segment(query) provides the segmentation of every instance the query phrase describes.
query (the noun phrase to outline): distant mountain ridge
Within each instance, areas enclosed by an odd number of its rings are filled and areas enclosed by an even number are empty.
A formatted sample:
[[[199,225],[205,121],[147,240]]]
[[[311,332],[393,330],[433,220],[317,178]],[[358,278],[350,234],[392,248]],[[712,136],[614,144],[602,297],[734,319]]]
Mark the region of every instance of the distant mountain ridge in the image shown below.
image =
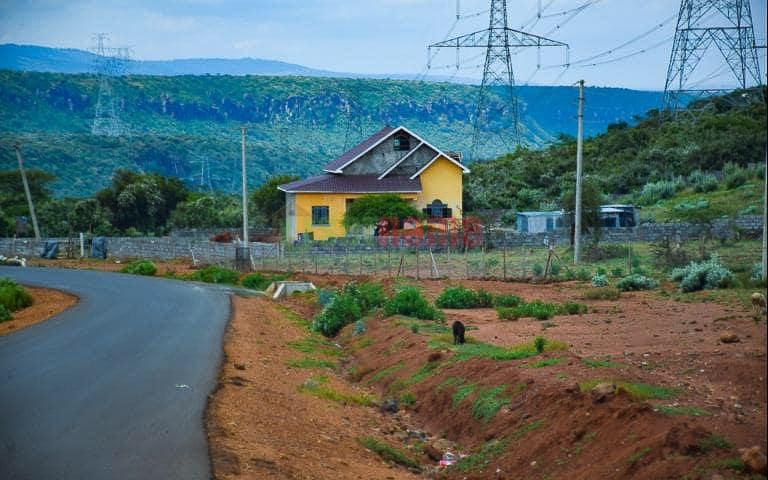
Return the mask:
[[[324,70],[276,60],[246,57],[237,59],[219,58],[196,58],[165,60],[129,60],[126,74],[162,76],[197,75],[232,75],[236,76],[249,75],[292,76],[349,78],[375,78],[399,80],[413,80],[418,75],[403,73],[381,74],[361,74]],[[0,70],[77,74],[92,73],[99,57],[85,50],[39,46],[34,45],[0,44]],[[458,77],[429,75],[430,81],[444,81],[450,79],[453,83],[470,84],[478,82],[473,79]]]

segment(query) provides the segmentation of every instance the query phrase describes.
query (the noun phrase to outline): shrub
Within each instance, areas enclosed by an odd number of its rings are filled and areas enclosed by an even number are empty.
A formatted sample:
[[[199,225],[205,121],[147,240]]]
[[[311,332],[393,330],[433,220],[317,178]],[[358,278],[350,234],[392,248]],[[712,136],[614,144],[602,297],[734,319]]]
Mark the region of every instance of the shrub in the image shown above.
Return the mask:
[[[374,309],[380,307],[385,303],[386,299],[382,285],[374,282],[366,282],[358,284],[354,282],[346,284],[343,290],[343,294],[351,295],[357,302],[363,315]]]
[[[591,283],[593,287],[604,287],[608,286],[609,282],[607,277],[605,274],[601,274],[597,273],[599,274],[594,275],[591,280]]]
[[[573,302],[565,302],[559,306],[557,310],[559,314],[572,315],[579,315],[587,312],[587,306],[579,303]]]
[[[283,274],[265,275],[259,272],[250,274],[243,278],[241,285],[247,288],[257,290],[266,290],[270,284],[274,282],[286,280],[290,276]]]
[[[491,308],[494,304],[494,298],[492,294],[482,289],[481,289],[476,292],[477,296],[477,308]]]
[[[658,282],[643,275],[637,274],[631,274],[619,280],[616,285],[619,291],[637,291],[654,289],[658,287]]]
[[[544,352],[544,350],[546,343],[546,339],[543,337],[539,336],[535,338],[534,342],[534,346],[536,350],[537,353],[540,354]]]
[[[614,278],[618,278],[623,276],[623,269],[619,267],[618,267],[611,270],[611,274]]]
[[[190,274],[189,279],[207,283],[222,284],[228,284],[233,285],[237,283],[239,277],[239,273],[233,270],[217,266],[210,266],[196,271],[191,276]]]
[[[472,290],[462,286],[456,286],[454,287],[448,287],[444,289],[435,301],[436,306],[441,308],[462,309],[475,308],[478,304],[478,294]]]
[[[596,270],[596,274],[599,275],[603,275],[603,276],[607,275],[607,270],[603,267],[598,267]]]
[[[751,173],[749,170],[745,169],[738,165],[728,161],[723,167],[723,175],[726,186],[730,189],[738,187],[745,184],[749,180]]]
[[[551,275],[555,276],[559,275],[559,274],[561,270],[561,266],[559,262],[552,262],[551,266],[550,267],[550,271]]]
[[[696,171],[692,172],[688,179],[689,183],[695,192],[704,193],[717,190],[718,186],[718,180],[713,174],[707,173],[697,169]]]
[[[335,297],[333,301],[326,307],[315,318],[312,325],[313,330],[319,332],[328,337],[333,337],[345,326],[356,321],[362,317],[362,313],[359,304],[352,295],[343,294]]]
[[[680,289],[684,292],[691,292],[706,289],[727,288],[733,285],[735,279],[732,272],[720,264],[719,259],[715,254],[709,260],[702,262],[691,262],[688,266],[680,268],[674,269],[670,276],[671,280],[680,282]]]
[[[432,307],[426,299],[422,295],[418,288],[410,286],[401,289],[384,305],[386,315],[393,315],[398,314],[426,320],[438,320],[443,318],[442,312]]]
[[[497,310],[497,315],[500,320],[516,320],[520,318],[518,313],[517,307],[499,307],[495,310]]]
[[[121,272],[130,274],[148,276],[154,276],[157,270],[155,264],[148,260],[137,260],[130,263],[121,269]]]
[[[532,317],[541,320],[546,320],[551,318],[557,313],[557,307],[553,304],[545,303],[539,300],[535,300],[531,302],[522,304],[516,307],[512,307],[510,312],[506,313],[511,316],[508,318],[515,318]]]
[[[33,299],[26,289],[12,280],[5,278],[0,280],[0,304],[9,312],[13,312],[32,305]]]
[[[494,306],[499,307],[515,307],[521,305],[524,301],[518,296],[507,294],[499,294],[494,299]]]
[[[617,288],[609,287],[602,287],[600,288],[594,288],[586,290],[583,294],[583,299],[594,300],[617,300],[620,296],[620,292]]]
[[[673,180],[662,180],[645,184],[638,199],[638,203],[642,205],[649,205],[654,204],[663,199],[672,198],[682,186],[680,179],[675,179]]]
[[[763,280],[762,263],[758,262],[752,265],[751,271],[750,280],[758,282],[762,280]]]
[[[0,322],[3,322],[8,321],[12,319],[11,313],[9,311],[4,305],[0,304]]]
[[[533,265],[532,270],[535,276],[542,276],[544,271],[544,267],[541,264],[537,263]]]
[[[582,281],[587,281],[591,279],[591,276],[588,270],[583,267],[576,271],[576,279]]]

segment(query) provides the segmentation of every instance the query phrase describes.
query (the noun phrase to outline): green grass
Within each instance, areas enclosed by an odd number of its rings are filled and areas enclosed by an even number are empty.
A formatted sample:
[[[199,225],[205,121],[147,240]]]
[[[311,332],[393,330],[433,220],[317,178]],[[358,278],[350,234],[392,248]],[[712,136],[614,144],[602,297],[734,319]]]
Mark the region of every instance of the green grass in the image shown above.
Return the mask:
[[[327,356],[338,357],[342,355],[343,351],[331,343],[322,339],[317,336],[309,336],[300,340],[289,342],[287,345],[291,348],[302,353],[313,355],[321,354]]]
[[[294,359],[287,362],[287,365],[292,368],[311,369],[323,368],[327,368],[333,370],[337,369],[337,363],[333,361],[327,360],[318,359],[310,357],[304,357],[300,359]]]
[[[733,471],[742,472],[746,471],[746,467],[743,461],[739,458],[729,458],[725,459],[722,459],[715,462],[710,466],[713,468],[728,469]],[[755,478],[765,478],[764,476]]]
[[[741,186],[733,189],[719,189],[715,191],[706,193],[695,192],[690,188],[682,191],[670,198],[659,202],[655,205],[645,206],[641,211],[642,220],[651,218],[658,222],[685,220],[674,207],[682,203],[695,203],[700,199],[706,200],[709,204],[707,216],[713,218],[738,215],[744,208],[754,207],[757,212],[761,212],[762,191],[761,180],[751,179]]]
[[[456,387],[464,383],[466,381],[461,377],[449,377],[442,382],[436,387],[436,391],[439,392],[445,389],[450,388]]]
[[[595,288],[590,288],[584,291],[581,297],[588,300],[617,300],[620,298],[621,292],[617,289],[613,287],[597,287]]]
[[[504,384],[499,386],[486,388],[479,391],[476,399],[473,405],[473,417],[480,421],[487,422],[493,419],[501,407],[510,403],[511,398],[502,396],[506,389]]]
[[[508,439],[500,438],[502,439],[493,439],[483,444],[477,452],[459,459],[456,466],[460,471],[465,472],[479,471],[486,467],[491,461],[501,455],[507,448],[510,443]]]
[[[704,417],[713,415],[708,411],[694,406],[657,406],[658,411],[663,414],[670,416],[681,416]]]
[[[513,432],[511,439],[517,441],[521,439],[527,435],[527,434],[540,428],[545,424],[545,420],[540,419],[527,424],[522,426]]]
[[[304,318],[293,310],[283,305],[278,304],[274,304],[275,308],[279,311],[289,320],[298,325],[302,327],[309,328],[311,322]]]
[[[639,400],[662,399],[662,400],[672,398],[680,393],[678,389],[664,387],[641,383],[635,383],[622,380],[616,380],[595,379],[579,383],[581,391],[588,392],[597,385],[601,383],[614,383],[618,390],[622,390],[635,399]]]
[[[635,464],[637,462],[643,458],[649,453],[650,453],[651,449],[650,447],[645,447],[639,450],[638,450],[634,453],[627,459],[627,463],[631,465]]]
[[[383,460],[390,462],[409,468],[418,470],[422,469],[420,465],[417,461],[401,450],[391,446],[370,436],[366,436],[358,439],[358,442],[364,447],[380,456]]]
[[[718,449],[721,450],[729,450],[733,448],[733,444],[729,441],[723,437],[715,434],[712,434],[707,437],[699,441],[699,446],[703,452],[707,452]]]
[[[452,406],[455,410],[461,403],[461,402],[475,391],[477,387],[476,384],[465,384],[457,387],[455,392],[452,397]]]
[[[428,342],[428,346],[433,349],[448,349],[456,352],[452,359],[455,361],[466,361],[475,358],[483,358],[500,361],[518,360],[528,358],[538,354],[535,346],[534,341],[514,346],[510,348],[506,348],[484,343],[480,343],[470,337],[466,337],[469,341],[463,345],[456,346],[452,344],[452,337],[435,336]],[[563,342],[551,340],[545,340],[544,352],[550,352],[566,350],[568,345]]]
[[[590,368],[624,368],[628,365],[621,363],[612,361],[608,359],[593,359],[583,358],[582,363],[586,366]]]
[[[373,406],[376,402],[376,398],[366,393],[352,394],[347,394],[336,390],[327,384],[327,377],[323,376],[317,376],[311,378],[299,387],[299,391],[316,397],[328,400],[345,405]]]
[[[437,360],[432,362],[428,362],[422,366],[419,370],[410,377],[406,382],[407,386],[413,385],[422,381],[431,376],[438,371],[441,365]]]
[[[370,386],[386,377],[391,375],[405,367],[404,363],[400,362],[379,371],[366,382],[366,385]]]
[[[562,358],[551,358],[547,359],[543,359],[532,363],[521,365],[522,368],[540,368],[557,365],[563,362],[565,360]]]

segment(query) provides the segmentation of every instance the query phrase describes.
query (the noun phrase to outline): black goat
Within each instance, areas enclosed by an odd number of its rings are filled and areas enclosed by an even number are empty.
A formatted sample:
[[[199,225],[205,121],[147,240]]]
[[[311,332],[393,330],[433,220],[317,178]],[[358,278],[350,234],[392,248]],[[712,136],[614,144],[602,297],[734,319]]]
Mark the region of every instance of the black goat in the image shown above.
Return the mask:
[[[454,340],[453,344],[465,344],[465,327],[462,322],[456,321],[452,324],[452,328]]]

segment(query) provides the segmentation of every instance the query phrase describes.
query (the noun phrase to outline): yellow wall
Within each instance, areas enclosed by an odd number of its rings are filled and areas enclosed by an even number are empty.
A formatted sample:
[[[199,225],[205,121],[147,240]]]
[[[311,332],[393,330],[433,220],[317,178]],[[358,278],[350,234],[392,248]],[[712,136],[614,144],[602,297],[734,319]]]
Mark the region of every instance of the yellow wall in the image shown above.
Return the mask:
[[[295,230],[296,234],[312,232],[315,240],[324,240],[334,237],[342,237],[346,235],[342,222],[346,209],[346,200],[360,197],[365,194],[321,193],[295,193]],[[422,190],[421,194],[401,194],[401,197],[413,200],[420,211],[437,198],[450,207],[454,218],[461,218],[462,210],[462,170],[452,162],[442,157],[436,161],[420,175]],[[312,206],[329,206],[329,226],[312,225]]]
[[[334,237],[342,237],[346,235],[346,231],[342,224],[343,218],[346,211],[346,200],[358,198],[365,194],[321,193],[296,193],[296,234],[312,232],[315,240],[324,240]],[[312,225],[312,206],[329,206],[329,226]],[[416,201],[416,194],[402,194],[401,197]]]
[[[454,163],[444,157],[440,157],[420,175],[422,190],[418,197],[417,203],[420,210],[424,208],[436,199],[440,200],[452,209],[452,214],[454,218],[461,218],[463,209],[462,198],[462,178],[463,171]]]

